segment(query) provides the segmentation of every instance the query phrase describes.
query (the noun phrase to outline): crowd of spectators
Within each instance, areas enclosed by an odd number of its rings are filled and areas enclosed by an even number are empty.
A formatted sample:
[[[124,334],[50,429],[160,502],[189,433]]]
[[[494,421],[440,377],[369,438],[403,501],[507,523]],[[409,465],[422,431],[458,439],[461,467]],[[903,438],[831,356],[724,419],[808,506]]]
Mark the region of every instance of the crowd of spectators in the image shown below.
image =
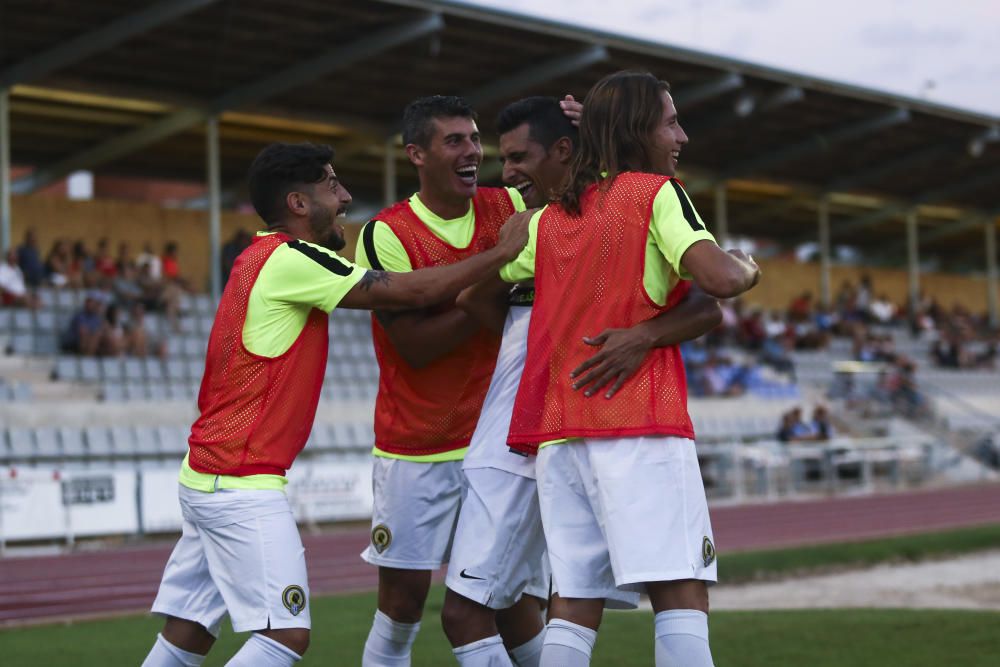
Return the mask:
[[[5,306],[37,308],[39,303],[35,290],[42,287],[86,290],[84,303],[71,317],[60,337],[60,346],[64,351],[89,356],[105,356],[162,354],[164,346],[150,338],[145,325],[147,312],[162,313],[172,330],[179,331],[180,301],[190,287],[181,272],[176,242],[167,242],[158,254],[151,243],[144,243],[141,252],[135,255],[127,242],[119,242],[113,251],[110,239],[100,237],[91,251],[83,239],[72,242],[66,239],[56,239],[43,259],[35,233],[29,229],[19,247],[9,250],[0,269],[0,299]]]
[[[803,409],[797,406],[790,410],[782,416],[776,436],[779,441],[787,443],[794,442],[820,442],[829,440],[834,436],[834,431],[827,408],[822,405],[816,405],[814,409],[810,421],[805,421],[803,415]]]

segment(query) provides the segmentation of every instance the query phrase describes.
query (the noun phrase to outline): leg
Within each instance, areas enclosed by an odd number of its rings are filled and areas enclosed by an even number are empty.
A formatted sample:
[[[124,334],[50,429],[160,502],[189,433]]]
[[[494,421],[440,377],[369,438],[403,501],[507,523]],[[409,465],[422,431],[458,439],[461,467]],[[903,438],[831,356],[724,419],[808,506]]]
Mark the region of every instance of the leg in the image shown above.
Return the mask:
[[[713,661],[709,644],[708,621],[708,594],[705,582],[697,580],[668,581],[646,583],[655,613],[655,667],[713,667]]]
[[[604,603],[604,599],[566,598],[554,595],[550,608],[550,620],[546,628],[540,664],[544,667],[585,667],[590,664],[592,650],[597,638],[597,632],[602,618]]]
[[[448,588],[446,592],[441,615],[442,626],[446,636],[453,647],[458,647],[488,638],[498,634],[498,619],[501,614],[486,606],[473,601]]]
[[[546,606],[546,601],[531,595],[524,594],[520,600],[511,607],[496,612],[496,626],[508,649],[512,650],[527,643],[537,637],[544,630],[544,622],[542,614]]]
[[[300,628],[278,630],[266,630],[258,632],[254,632],[237,653],[226,663],[226,667],[290,667],[300,660],[308,645],[309,639],[309,630]],[[293,644],[298,650],[292,648]]]
[[[162,633],[163,638],[174,646],[191,653],[206,655],[214,644],[215,638],[205,627],[195,622],[171,616],[167,616]]]
[[[431,572],[447,561],[464,487],[460,461],[421,463],[376,457],[373,467],[373,488],[375,500],[372,523],[372,543],[362,555],[366,561],[379,567],[378,605],[372,627],[367,639],[362,663],[364,667],[410,666],[410,650],[418,632],[431,580]]]

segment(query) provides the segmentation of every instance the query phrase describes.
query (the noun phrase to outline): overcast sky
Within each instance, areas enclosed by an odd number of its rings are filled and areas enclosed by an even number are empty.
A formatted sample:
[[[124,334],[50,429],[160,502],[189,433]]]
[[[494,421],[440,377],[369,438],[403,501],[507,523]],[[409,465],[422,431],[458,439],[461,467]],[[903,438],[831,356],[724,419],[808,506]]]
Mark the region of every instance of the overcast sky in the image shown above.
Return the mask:
[[[475,4],[572,23],[748,61],[783,69],[892,92],[1000,116],[1000,0],[838,0],[577,0],[463,0]],[[656,73],[668,79],[670,73]]]

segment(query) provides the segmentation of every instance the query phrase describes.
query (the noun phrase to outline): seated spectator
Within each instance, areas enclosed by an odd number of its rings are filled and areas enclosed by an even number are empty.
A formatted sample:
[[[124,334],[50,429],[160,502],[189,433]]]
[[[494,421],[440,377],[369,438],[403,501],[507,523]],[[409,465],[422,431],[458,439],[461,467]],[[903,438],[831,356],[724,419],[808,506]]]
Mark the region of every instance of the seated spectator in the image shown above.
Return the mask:
[[[107,357],[119,357],[125,352],[126,343],[125,338],[125,329],[121,319],[119,306],[115,304],[109,304],[105,312],[105,326],[97,350],[98,356]]]
[[[129,313],[129,319],[125,326],[125,349],[127,354],[138,357],[153,356],[164,357],[166,349],[164,344],[151,338],[145,324],[145,307],[141,301],[137,301],[132,306]]]
[[[812,441],[816,440],[816,435],[811,426],[802,420],[802,407],[796,407],[786,413],[782,417],[781,424],[777,435],[777,439],[782,442],[795,442]]]
[[[100,291],[92,290],[86,294],[83,307],[73,315],[62,338],[62,348],[64,352],[74,353],[84,356],[97,356],[106,337],[108,325],[103,313],[108,298]]]
[[[69,284],[75,287],[83,287],[92,285],[95,281],[94,276],[95,265],[93,256],[88,251],[83,240],[77,240],[73,245],[68,278]]]
[[[808,320],[812,309],[812,293],[809,291],[805,291],[790,302],[788,310],[788,320],[793,323],[804,322]]]
[[[250,246],[252,239],[249,233],[245,230],[241,228],[235,233],[233,237],[222,246],[221,253],[221,278],[223,286],[227,282],[234,263],[236,259],[246,248]]]
[[[56,287],[64,287],[69,284],[71,257],[69,246],[65,240],[61,239],[57,239],[53,244],[45,260],[45,266],[46,280],[52,285]]]
[[[160,281],[162,278],[162,260],[153,251],[151,243],[147,242],[143,244],[143,250],[137,257],[135,263],[140,272],[146,267],[148,268],[148,277],[153,281]]]
[[[45,268],[40,255],[34,230],[27,230],[24,241],[17,249],[17,262],[23,274],[26,285],[30,288],[37,288],[41,286],[45,277]]]
[[[163,278],[167,280],[181,280],[178,253],[178,247],[176,242],[170,241],[165,244],[163,253],[161,257],[162,271]]]
[[[126,309],[130,309],[133,303],[141,300],[144,295],[144,291],[139,282],[135,265],[129,261],[120,266],[118,275],[112,283],[112,289],[115,297],[115,301],[120,304]]]
[[[111,257],[109,242],[107,238],[101,238],[98,242],[97,249],[94,258],[94,268],[99,276],[107,278],[114,278],[117,274],[117,268],[115,260]]]
[[[6,254],[5,261],[0,264],[0,305],[9,306],[35,308],[38,306],[38,301],[34,294],[29,291],[23,272],[18,262],[17,252],[11,247]]]
[[[880,294],[877,298],[872,301],[869,307],[869,313],[872,320],[880,324],[889,324],[894,321],[896,314],[896,308],[885,294]]]
[[[833,437],[834,433],[829,414],[825,406],[818,405],[814,408],[810,428],[814,435],[814,440],[824,441],[829,440]]]

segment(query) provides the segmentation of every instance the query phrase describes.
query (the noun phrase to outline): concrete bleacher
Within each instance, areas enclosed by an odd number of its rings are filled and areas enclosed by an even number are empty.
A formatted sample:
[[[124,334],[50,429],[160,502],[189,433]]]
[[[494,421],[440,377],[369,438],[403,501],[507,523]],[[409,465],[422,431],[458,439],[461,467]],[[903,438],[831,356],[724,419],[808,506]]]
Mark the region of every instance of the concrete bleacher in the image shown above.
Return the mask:
[[[163,465],[176,466],[187,451],[188,427],[175,424],[154,425],[97,425],[81,427],[55,426],[24,427],[14,426],[0,429],[0,466],[9,467],[53,466],[67,468],[114,465]],[[351,454],[359,456],[367,455],[374,441],[370,422],[318,422],[309,436],[306,450],[311,457],[320,457],[325,454]]]
[[[145,325],[149,339],[164,342],[165,358],[92,358],[66,355],[59,353],[59,339],[73,315],[82,305],[85,292],[81,290],[59,290],[48,288],[39,290],[40,308],[34,311],[26,309],[0,309],[0,345],[6,347],[7,354],[52,358],[51,376],[53,380],[95,387],[104,401],[112,402],[151,401],[192,401],[196,399],[204,368],[204,359],[216,305],[208,295],[183,295],[180,304],[180,314],[175,332],[164,318],[156,313],[146,314]],[[324,400],[373,400],[377,390],[378,370],[371,342],[369,314],[364,311],[335,310],[330,319],[330,353],[323,392]],[[30,384],[0,382],[0,400],[31,400]]]

